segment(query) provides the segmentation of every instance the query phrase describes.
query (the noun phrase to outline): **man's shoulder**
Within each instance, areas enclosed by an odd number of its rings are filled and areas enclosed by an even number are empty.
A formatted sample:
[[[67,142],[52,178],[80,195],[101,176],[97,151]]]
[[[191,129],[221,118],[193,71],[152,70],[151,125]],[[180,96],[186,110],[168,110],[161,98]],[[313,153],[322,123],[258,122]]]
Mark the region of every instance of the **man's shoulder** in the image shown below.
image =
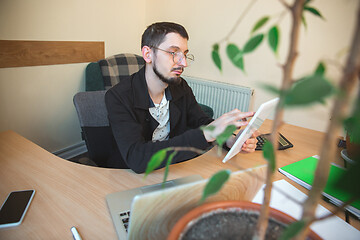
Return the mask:
[[[138,81],[140,78],[140,71],[137,72],[129,76],[122,78],[122,80],[118,83],[112,87],[107,91],[110,91],[116,93],[122,93],[130,91],[133,87],[133,85],[134,81]]]
[[[190,87],[185,79],[183,77],[181,78],[182,80],[180,85],[184,88],[190,88]]]
[[[132,76],[128,76],[128,77],[123,78],[121,81],[109,89],[108,91],[117,92],[121,92],[128,91],[131,87]]]
[[[188,84],[184,78],[180,78],[182,79],[180,83],[175,85],[169,85],[171,92],[175,98],[179,98],[187,94],[192,91],[190,86]]]

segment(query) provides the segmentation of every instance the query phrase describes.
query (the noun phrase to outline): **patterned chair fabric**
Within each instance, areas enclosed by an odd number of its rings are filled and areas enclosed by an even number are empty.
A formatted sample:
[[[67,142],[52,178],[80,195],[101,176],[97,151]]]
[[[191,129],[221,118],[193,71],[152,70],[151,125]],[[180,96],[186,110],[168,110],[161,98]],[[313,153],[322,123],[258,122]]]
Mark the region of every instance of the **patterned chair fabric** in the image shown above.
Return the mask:
[[[104,84],[104,88],[107,90],[121,81],[125,77],[129,76],[138,71],[143,67],[145,63],[144,59],[140,56],[133,54],[126,53],[124,54],[119,54],[103,59],[98,62],[102,73]]]

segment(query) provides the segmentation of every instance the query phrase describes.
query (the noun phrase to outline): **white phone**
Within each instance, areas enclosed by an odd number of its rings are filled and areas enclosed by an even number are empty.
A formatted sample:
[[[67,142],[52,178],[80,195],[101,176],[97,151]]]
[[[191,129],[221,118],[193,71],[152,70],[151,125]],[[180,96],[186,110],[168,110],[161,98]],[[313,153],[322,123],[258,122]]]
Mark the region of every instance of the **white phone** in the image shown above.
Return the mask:
[[[230,159],[240,152],[242,146],[247,139],[251,137],[251,136],[262,124],[265,119],[272,113],[273,113],[279,101],[279,98],[275,98],[273,99],[268,101],[262,104],[258,109],[244,130],[240,133],[238,134],[241,134],[227,154],[224,158],[223,163],[227,162]]]
[[[0,228],[10,227],[19,225],[22,221],[28,208],[35,193],[35,190],[24,190],[22,191],[14,191],[10,193],[0,209]]]

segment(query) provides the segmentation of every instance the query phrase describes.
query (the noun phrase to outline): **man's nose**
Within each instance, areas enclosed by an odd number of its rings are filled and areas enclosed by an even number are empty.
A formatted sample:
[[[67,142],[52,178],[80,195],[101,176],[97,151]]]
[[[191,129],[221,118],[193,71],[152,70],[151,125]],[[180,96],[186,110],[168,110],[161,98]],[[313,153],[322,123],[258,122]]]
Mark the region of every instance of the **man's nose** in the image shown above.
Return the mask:
[[[186,57],[184,56],[181,60],[178,65],[185,67],[189,66],[188,65]]]

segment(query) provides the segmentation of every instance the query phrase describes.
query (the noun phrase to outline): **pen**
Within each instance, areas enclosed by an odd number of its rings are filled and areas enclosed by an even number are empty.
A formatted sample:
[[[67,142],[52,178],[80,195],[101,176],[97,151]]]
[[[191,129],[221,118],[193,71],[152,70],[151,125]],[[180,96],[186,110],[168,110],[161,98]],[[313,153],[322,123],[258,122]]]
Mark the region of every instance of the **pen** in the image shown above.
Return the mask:
[[[82,239],[79,233],[76,228],[77,227],[72,226],[74,227],[71,227],[71,230],[74,240],[82,240]]]

